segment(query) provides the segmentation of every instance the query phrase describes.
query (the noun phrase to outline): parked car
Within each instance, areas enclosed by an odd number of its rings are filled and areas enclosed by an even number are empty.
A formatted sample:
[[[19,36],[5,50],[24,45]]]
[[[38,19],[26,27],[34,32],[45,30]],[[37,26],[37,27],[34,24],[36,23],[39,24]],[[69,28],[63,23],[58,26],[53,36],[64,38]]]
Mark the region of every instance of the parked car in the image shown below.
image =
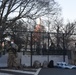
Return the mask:
[[[66,62],[57,62],[57,67],[59,68],[70,69],[76,69],[76,66],[74,65],[67,64]]]

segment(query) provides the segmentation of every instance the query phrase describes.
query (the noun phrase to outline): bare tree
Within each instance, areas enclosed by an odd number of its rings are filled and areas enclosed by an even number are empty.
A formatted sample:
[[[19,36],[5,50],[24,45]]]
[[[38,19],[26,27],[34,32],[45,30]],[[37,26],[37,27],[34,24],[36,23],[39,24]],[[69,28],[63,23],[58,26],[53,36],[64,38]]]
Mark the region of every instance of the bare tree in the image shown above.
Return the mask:
[[[64,33],[64,39],[65,47],[66,49],[70,48],[68,47],[71,46],[70,42],[72,42],[70,41],[75,39],[73,35],[75,31],[75,28],[76,22],[72,22],[71,24],[70,22],[65,26]]]
[[[62,19],[60,20],[56,19],[54,22],[53,31],[54,29],[55,34],[54,34],[56,42],[56,45],[59,50],[60,46],[61,48],[65,47],[65,49],[66,49],[70,48],[68,47],[72,45],[70,43],[73,38],[72,36],[75,30],[75,25],[76,23],[74,22],[70,23],[70,22],[65,25],[63,24]]]
[[[50,11],[51,15],[54,15],[58,10],[59,12],[56,2],[53,0],[44,1],[42,0],[0,0],[0,26],[1,24],[3,28],[13,25],[14,22],[19,19],[23,18],[27,18],[27,17],[35,19],[36,18],[40,16],[42,16],[48,13],[47,10],[49,4],[49,13]],[[5,24],[5,23],[8,21],[10,21],[10,25],[9,23],[6,27]],[[10,16],[13,15],[12,17]]]
[[[33,20],[41,16],[45,16],[44,15],[48,14],[48,10],[50,15],[55,15],[60,11],[60,7],[58,6],[57,2],[56,2],[53,0],[46,0],[48,1],[44,0],[46,1],[42,0],[0,0],[0,30],[2,31],[1,34],[2,35],[4,31],[5,30],[10,27],[11,29],[13,27],[15,22],[20,19],[27,18],[33,19]]]
[[[56,46],[58,50],[61,46],[63,44],[61,42],[63,38],[62,39],[63,29],[63,19],[60,19],[56,17],[56,19],[54,21],[54,25],[52,26],[54,30],[54,32],[57,34],[54,34],[56,41]]]

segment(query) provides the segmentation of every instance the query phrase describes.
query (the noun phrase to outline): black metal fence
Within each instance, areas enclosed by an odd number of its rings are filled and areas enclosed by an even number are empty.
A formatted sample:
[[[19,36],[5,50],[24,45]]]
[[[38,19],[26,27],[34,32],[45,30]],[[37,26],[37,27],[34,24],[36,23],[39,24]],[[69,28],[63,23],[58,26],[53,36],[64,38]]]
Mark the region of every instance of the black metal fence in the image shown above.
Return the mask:
[[[9,33],[8,35],[6,32],[6,36],[11,36],[11,38],[13,38],[15,42],[18,46],[19,47],[18,51],[20,51],[25,52],[22,54],[26,53],[30,54],[33,53],[31,54],[44,55],[46,54],[49,55],[47,54],[52,55],[67,55],[68,53],[67,52],[71,49],[68,47],[71,46],[71,42],[74,44],[76,42],[72,40],[73,38],[72,36],[71,39],[69,38],[70,39],[66,38],[66,37],[64,33],[58,33],[60,34],[55,33],[45,32],[39,32],[25,31],[14,31],[13,34]],[[3,36],[2,41],[4,38]],[[69,43],[70,45],[68,46]]]
[[[10,37],[13,38],[15,42],[18,46],[19,47],[18,52],[23,52],[23,56],[25,54],[31,55],[31,66],[32,64],[32,56],[35,55],[49,55],[47,56],[52,55],[63,55],[64,62],[65,60],[65,55],[69,55],[67,56],[71,57],[71,50],[75,50],[76,44],[76,40],[75,42],[76,35],[72,34],[71,35],[70,37],[67,37],[67,35],[63,33],[58,33],[44,32],[40,32],[26,31],[15,31],[17,30],[13,31],[13,33],[11,33],[7,34],[7,33],[1,37],[2,43],[4,41],[5,42],[4,38],[8,36],[12,36]],[[4,47],[4,51],[0,51],[0,57],[4,54],[6,53],[6,49]]]

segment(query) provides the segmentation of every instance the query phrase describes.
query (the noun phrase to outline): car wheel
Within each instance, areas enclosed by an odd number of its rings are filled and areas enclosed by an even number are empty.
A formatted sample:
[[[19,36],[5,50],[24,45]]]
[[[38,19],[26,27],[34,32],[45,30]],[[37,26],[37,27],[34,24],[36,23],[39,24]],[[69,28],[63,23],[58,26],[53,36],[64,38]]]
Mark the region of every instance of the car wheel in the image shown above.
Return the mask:
[[[66,68],[64,69],[68,69],[70,68]]]

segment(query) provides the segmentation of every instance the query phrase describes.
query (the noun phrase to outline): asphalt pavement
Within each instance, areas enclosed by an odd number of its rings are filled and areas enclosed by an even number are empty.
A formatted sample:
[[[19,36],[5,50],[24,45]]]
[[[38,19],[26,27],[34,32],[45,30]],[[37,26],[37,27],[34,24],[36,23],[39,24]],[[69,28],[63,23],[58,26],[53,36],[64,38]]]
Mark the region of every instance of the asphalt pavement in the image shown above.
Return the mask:
[[[42,68],[38,75],[76,75],[76,69],[67,69],[55,68],[44,68],[43,70]]]
[[[76,69],[68,69],[54,68],[38,68],[40,69],[36,69],[32,70],[34,69],[28,70],[24,69],[26,70],[16,70],[4,69],[0,69],[0,75],[76,75]]]

